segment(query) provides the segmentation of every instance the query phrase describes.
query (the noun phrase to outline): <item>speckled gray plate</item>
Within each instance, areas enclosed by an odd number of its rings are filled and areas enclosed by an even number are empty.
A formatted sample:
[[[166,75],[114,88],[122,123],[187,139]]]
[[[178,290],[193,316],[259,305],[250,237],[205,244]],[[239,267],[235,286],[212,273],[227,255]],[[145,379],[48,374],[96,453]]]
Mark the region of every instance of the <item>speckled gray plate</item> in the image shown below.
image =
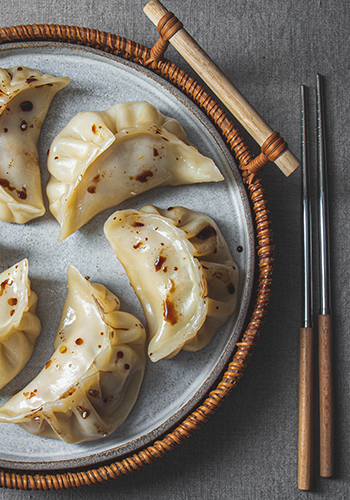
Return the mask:
[[[214,160],[225,177],[223,182],[187,186],[159,188],[119,205],[120,209],[137,208],[149,203],[165,208],[176,205],[182,205],[211,216],[218,224],[240,269],[239,303],[236,313],[216,335],[208,347],[196,353],[182,352],[172,360],[164,360],[154,364],[148,361],[146,373],[138,400],[127,420],[118,430],[106,439],[75,445],[30,435],[18,426],[7,424],[0,424],[0,466],[26,470],[43,470],[62,469],[96,464],[105,460],[112,460],[143,446],[158,438],[193,409],[215,381],[229,358],[242,329],[251,296],[254,268],[254,234],[248,199],[237,168],[222,139],[205,115],[181,92],[153,73],[135,64],[99,51],[65,44],[43,43],[10,44],[0,47],[0,67],[27,66],[47,73],[71,77],[71,84],[57,94],[50,108],[42,129],[39,144],[40,162],[44,190],[48,179],[46,164],[47,151],[54,137],[77,112],[88,110],[104,110],[118,102],[138,100],[146,100],[156,106],[163,113],[179,120],[191,140],[201,152]],[[134,314],[146,324],[142,309],[123,270],[103,234],[103,222],[115,209],[108,210],[97,216],[80,230],[63,242],[57,243],[59,226],[49,211],[46,199],[47,213],[42,217],[22,226],[0,222],[0,272],[27,256],[32,287],[38,295],[38,313],[42,322],[42,330],[31,360],[20,374],[0,392],[0,404],[4,403],[11,394],[25,386],[41,369],[53,352],[53,342],[66,295],[67,277],[67,266],[72,263],[85,276],[91,276],[91,281],[103,283],[120,298],[122,309]],[[243,248],[242,252],[236,251],[239,246]]]

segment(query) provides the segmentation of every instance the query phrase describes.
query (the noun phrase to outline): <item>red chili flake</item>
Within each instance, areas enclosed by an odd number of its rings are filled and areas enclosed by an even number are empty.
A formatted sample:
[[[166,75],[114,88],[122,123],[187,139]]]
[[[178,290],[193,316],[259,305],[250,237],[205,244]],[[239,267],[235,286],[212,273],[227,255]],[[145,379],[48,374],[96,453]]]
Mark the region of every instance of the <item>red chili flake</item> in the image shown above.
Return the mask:
[[[162,267],[165,261],[166,261],[166,257],[162,256],[158,256],[158,257],[154,264],[156,272],[157,271],[159,271]]]
[[[27,100],[20,103],[20,107],[23,112],[29,112],[33,110],[33,103],[31,101]]]

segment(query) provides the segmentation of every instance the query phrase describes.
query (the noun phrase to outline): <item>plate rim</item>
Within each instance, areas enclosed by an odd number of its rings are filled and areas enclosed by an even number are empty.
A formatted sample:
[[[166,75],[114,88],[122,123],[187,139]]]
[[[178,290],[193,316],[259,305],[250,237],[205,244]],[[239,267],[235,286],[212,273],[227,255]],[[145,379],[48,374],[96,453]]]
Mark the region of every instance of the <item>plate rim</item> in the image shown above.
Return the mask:
[[[242,309],[245,315],[240,314],[240,321],[235,324],[235,330],[239,324],[237,337],[241,335],[247,315],[253,289],[255,254],[254,247],[255,239],[252,215],[249,204],[248,194],[245,189],[235,161],[224,140],[209,119],[189,97],[162,77],[139,65],[135,62],[126,60],[119,56],[107,53],[101,50],[81,45],[73,46],[66,42],[34,41],[32,42],[15,42],[0,46],[0,52],[27,47],[67,47],[72,50],[77,49],[82,52],[89,52],[109,58],[120,64],[131,67],[151,77],[157,81],[167,90],[173,93],[178,99],[180,95],[182,103],[186,105],[184,101],[188,100],[205,119],[210,129],[215,131],[214,137],[219,135],[221,144],[225,146],[234,168],[232,170],[240,192],[246,221],[249,221],[249,257],[250,263],[247,270],[247,283],[245,295],[242,299]],[[125,444],[109,450],[89,455],[90,460],[84,464],[82,458],[45,462],[45,468],[42,462],[37,463],[0,460],[0,466],[8,469],[33,470],[43,471],[69,469],[79,467],[87,467],[111,460],[120,459],[131,452],[135,452],[167,433],[197,407],[207,391],[217,382],[222,370],[227,363],[234,350],[238,338],[233,343],[232,336],[226,348],[229,352],[227,358],[210,383],[209,387],[202,393],[201,397],[194,397],[201,391],[202,386],[190,400],[196,399],[186,411],[182,411],[171,425],[165,425],[168,420],[149,433],[149,438],[142,442],[137,447],[130,450]],[[116,449],[123,449],[122,453],[115,454]],[[161,432],[157,432],[159,428],[163,428]],[[141,441],[142,436],[136,440]],[[185,404],[186,408],[189,402]]]

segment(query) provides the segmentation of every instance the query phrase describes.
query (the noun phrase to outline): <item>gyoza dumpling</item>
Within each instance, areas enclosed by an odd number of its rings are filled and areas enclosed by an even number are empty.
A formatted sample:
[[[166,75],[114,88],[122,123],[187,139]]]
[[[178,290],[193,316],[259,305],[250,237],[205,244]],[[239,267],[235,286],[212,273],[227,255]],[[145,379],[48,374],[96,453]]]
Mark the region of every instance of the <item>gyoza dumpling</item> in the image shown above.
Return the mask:
[[[14,67],[9,69],[0,69],[0,220],[22,224],[32,219],[43,215],[45,211],[42,195],[40,172],[38,160],[37,143],[42,125],[51,102],[56,93],[68,84],[70,79],[66,77],[57,77],[24,67]]]
[[[236,306],[239,273],[237,267],[217,226],[209,216],[181,207],[172,207],[163,211],[149,204],[139,210],[128,210],[115,212],[105,223],[104,232],[118,258],[124,267],[146,315],[150,339],[148,350],[149,358],[154,361],[175,356],[181,349],[196,351],[208,344],[217,331],[234,312]]]
[[[28,432],[42,436],[59,438],[70,443],[93,440],[107,436],[123,423],[136,401],[144,374],[145,364],[145,329],[133,315],[119,311],[120,305],[117,297],[100,284],[94,284],[85,279],[73,266],[68,267],[68,294],[54,344],[55,352],[35,379],[0,408],[0,422],[18,423]]]
[[[178,122],[163,115],[153,106],[146,102],[129,102],[115,105],[106,111],[78,113],[53,140],[48,158],[48,168],[51,174],[47,189],[51,212],[61,225],[58,241],[64,239],[81,227],[95,215],[106,209],[117,205],[125,200],[158,186],[175,185],[215,181],[222,181],[223,177],[212,160],[200,154],[188,141],[184,131]]]
[[[41,329],[41,325],[38,316],[36,315],[37,295],[31,289],[28,277],[28,261],[25,259],[0,274],[0,389],[13,379],[24,367],[31,356]]]

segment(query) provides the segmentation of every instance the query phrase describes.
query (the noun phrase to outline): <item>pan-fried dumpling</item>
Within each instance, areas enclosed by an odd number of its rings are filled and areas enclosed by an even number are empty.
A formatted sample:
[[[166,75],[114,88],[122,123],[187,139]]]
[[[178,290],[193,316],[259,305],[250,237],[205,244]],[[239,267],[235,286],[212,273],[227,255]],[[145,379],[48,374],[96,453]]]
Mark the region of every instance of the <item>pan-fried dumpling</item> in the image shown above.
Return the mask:
[[[133,315],[119,311],[120,305],[117,297],[100,284],[94,284],[85,279],[73,266],[68,267],[68,293],[54,345],[55,352],[35,379],[0,408],[0,422],[18,423],[28,432],[42,436],[59,438],[70,443],[93,440],[107,436],[123,423],[136,401],[144,374],[145,364],[145,329]]]
[[[38,160],[37,143],[42,125],[51,102],[56,93],[68,84],[70,79],[66,77],[57,77],[24,67],[14,67],[9,69],[0,69],[0,220],[22,224],[32,219],[43,215],[45,211],[42,195],[40,172]]]
[[[148,350],[149,357],[154,362],[164,358],[171,358],[182,349],[196,351],[208,344],[217,331],[234,312],[237,300],[238,280],[238,270],[225,241],[214,221],[207,216],[183,207],[172,207],[163,211],[149,204],[139,210],[116,211],[105,223],[104,232],[118,258],[124,267],[144,310],[147,321],[150,339]]]
[[[25,259],[0,274],[0,389],[13,379],[24,367],[31,356],[41,329],[41,325],[38,316],[36,315],[37,295],[31,290],[30,283],[28,276],[28,261]]]
[[[81,227],[95,215],[106,209],[117,205],[127,199],[159,186],[187,184],[223,180],[222,176],[212,160],[202,155],[189,142],[184,131],[178,122],[163,115],[153,106],[146,102],[129,102],[117,104],[105,111],[95,112],[83,112],[75,116],[56,137],[51,145],[48,160],[48,168],[51,174],[47,189],[51,212],[61,225],[58,241],[64,239]]]

